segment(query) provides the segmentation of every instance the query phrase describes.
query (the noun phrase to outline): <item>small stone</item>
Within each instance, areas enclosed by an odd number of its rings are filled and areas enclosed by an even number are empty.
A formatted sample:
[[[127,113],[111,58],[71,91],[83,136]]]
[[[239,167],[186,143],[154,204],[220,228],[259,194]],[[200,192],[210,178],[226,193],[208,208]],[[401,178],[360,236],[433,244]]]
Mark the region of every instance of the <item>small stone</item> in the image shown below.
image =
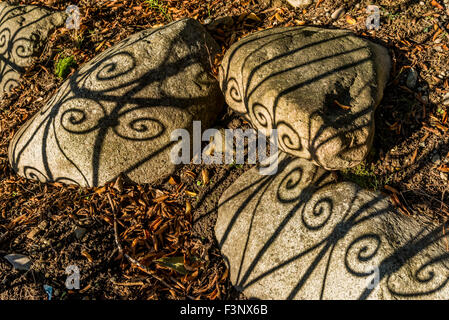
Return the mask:
[[[313,3],[313,0],[287,0],[288,3],[292,6],[296,8],[307,8],[309,6]]]
[[[74,231],[74,233],[77,239],[81,239],[85,234],[87,230],[87,229],[81,227],[77,227]]]
[[[449,180],[448,176],[449,175],[443,172],[440,172],[440,175],[441,179],[445,180],[445,181]]]
[[[415,69],[411,68],[408,73],[406,81],[406,85],[411,89],[412,89],[416,86],[418,78],[418,74]]]
[[[434,50],[438,52],[443,52],[442,46],[438,45],[439,46],[434,46]]]
[[[449,92],[447,93],[443,96],[443,102],[442,100],[443,105],[447,105],[445,106],[449,105]]]
[[[331,18],[334,20],[338,20],[345,12],[345,11],[344,7],[339,7],[337,10],[332,13]]]
[[[435,154],[432,158],[431,160],[432,162],[433,163],[438,165],[441,161],[440,155],[439,154]]]
[[[419,4],[422,6],[424,6],[426,4],[422,1],[421,0]]]
[[[31,262],[30,258],[24,255],[18,254],[9,254],[3,257],[13,265],[14,269],[19,270],[27,271],[29,270],[31,266]]]

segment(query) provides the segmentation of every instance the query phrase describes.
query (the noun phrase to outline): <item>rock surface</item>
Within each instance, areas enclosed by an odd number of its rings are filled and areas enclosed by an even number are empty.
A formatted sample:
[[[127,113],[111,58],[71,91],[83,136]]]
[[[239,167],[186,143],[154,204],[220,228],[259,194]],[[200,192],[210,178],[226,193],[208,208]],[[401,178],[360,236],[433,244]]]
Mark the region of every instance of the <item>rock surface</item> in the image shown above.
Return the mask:
[[[228,104],[233,110],[246,116],[253,126],[269,136],[273,128],[277,128],[280,149],[298,157],[306,158],[327,169],[334,170],[355,166],[363,160],[371,148],[374,131],[374,113],[376,106],[380,103],[388,77],[391,63],[387,50],[379,45],[359,38],[344,30],[332,30],[313,27],[291,27],[268,29],[248,36],[233,45],[226,53],[220,71],[220,83]]]
[[[32,59],[40,50],[45,43],[50,32],[55,28],[64,25],[66,15],[62,12],[52,12],[46,9],[35,6],[12,5],[2,2],[0,6],[0,54],[2,59],[0,59],[0,97],[5,92],[9,91],[16,86],[19,79],[24,70],[32,64]]]
[[[260,176],[256,167],[246,172],[227,190],[220,199],[215,233],[222,252],[230,265],[230,276],[233,284],[249,298],[274,299],[449,299],[449,257],[442,227],[396,213],[386,198],[379,194],[361,189],[352,183],[333,183],[328,173],[303,159],[281,156],[278,174],[273,176]],[[377,277],[378,285],[374,285]]]
[[[122,174],[137,183],[148,183],[171,174],[176,169],[170,160],[170,152],[173,145],[170,141],[171,132],[176,129],[191,129],[193,120],[201,120],[204,126],[209,126],[215,119],[223,105],[224,100],[217,81],[210,72],[210,64],[220,47],[196,20],[184,19],[156,29],[145,30],[126,39],[102,53],[73,74],[62,86],[42,110],[23,126],[10,144],[9,159],[12,166],[20,175],[42,181],[57,181],[88,186],[100,186]]]

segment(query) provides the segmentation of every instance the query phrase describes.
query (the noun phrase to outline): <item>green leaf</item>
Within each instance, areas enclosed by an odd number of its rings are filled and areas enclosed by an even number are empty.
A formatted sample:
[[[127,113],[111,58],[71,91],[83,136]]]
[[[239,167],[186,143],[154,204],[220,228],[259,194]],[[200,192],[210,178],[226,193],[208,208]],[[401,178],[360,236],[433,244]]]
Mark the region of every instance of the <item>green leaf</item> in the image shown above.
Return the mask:
[[[70,71],[71,68],[76,66],[76,62],[73,56],[69,56],[58,60],[55,70],[55,74],[60,78],[64,79],[70,72],[71,70]]]
[[[185,267],[184,264],[184,258],[183,256],[179,256],[177,257],[165,257],[155,260],[155,262],[162,266],[169,268],[183,275],[187,274],[188,272]]]

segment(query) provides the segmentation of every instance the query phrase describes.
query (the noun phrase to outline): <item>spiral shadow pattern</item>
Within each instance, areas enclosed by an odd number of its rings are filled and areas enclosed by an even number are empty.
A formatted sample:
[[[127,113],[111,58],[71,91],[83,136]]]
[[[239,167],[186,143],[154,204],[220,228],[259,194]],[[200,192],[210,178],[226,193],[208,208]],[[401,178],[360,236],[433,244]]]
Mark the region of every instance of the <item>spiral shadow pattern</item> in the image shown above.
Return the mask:
[[[220,200],[216,232],[222,252],[230,262],[231,282],[251,297],[266,299],[339,299],[343,297],[355,299],[449,298],[449,254],[445,248],[443,228],[414,220],[397,213],[384,196],[363,190],[351,183],[334,183],[326,172],[303,160],[282,155],[277,175],[263,178],[257,175],[257,168],[247,172],[229,188]]]
[[[193,120],[204,120],[204,125],[210,125],[214,115],[218,114],[223,104],[223,100],[218,84],[210,73],[209,55],[218,53],[218,46],[197,21],[190,19],[177,21],[160,28],[145,30],[130,37],[98,55],[67,79],[42,110],[19,130],[10,145],[9,154],[11,166],[21,175],[41,181],[61,181],[89,187],[102,185],[114,179],[121,174],[136,182],[147,183],[169,174],[174,167],[169,158],[171,145],[170,134],[175,129],[191,127]],[[157,164],[158,170],[153,169],[152,161]]]
[[[383,56],[388,54],[379,47],[373,48],[370,43],[365,42],[342,30],[327,30],[311,27],[287,27],[260,31],[244,38],[233,45],[225,55],[219,75],[221,86],[228,104],[233,110],[244,115],[254,127],[266,133],[274,129],[278,130],[278,144],[281,150],[298,157],[306,158],[329,170],[338,170],[357,165],[366,156],[370,147],[372,133],[374,126],[371,120],[375,109],[380,100],[386,80],[377,81],[376,75],[379,70],[374,70],[372,58],[376,55]],[[336,104],[339,99],[340,106],[344,104],[352,106],[344,109]],[[380,68],[388,70],[388,66],[375,66]]]
[[[35,6],[10,5],[4,2],[0,3],[0,96],[18,85],[18,81],[25,68],[31,65],[33,55],[38,53],[48,34],[51,30],[63,23],[62,19],[58,19],[56,15],[45,9]]]

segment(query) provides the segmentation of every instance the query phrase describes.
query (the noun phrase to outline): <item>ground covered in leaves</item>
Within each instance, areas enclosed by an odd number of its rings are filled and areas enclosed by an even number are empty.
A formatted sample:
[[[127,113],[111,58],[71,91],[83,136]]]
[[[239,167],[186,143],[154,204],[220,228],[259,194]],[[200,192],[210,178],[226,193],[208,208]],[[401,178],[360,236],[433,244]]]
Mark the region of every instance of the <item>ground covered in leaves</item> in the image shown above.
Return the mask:
[[[41,184],[18,177],[8,163],[8,144],[20,126],[44,105],[70,73],[99,53],[134,33],[185,17],[192,17],[205,24],[224,51],[243,36],[261,29],[281,26],[314,25],[349,29],[388,48],[393,61],[391,77],[383,100],[376,113],[376,133],[373,151],[368,159],[359,167],[336,173],[340,180],[351,180],[365,187],[387,193],[402,213],[408,215],[426,215],[437,221],[445,221],[449,216],[449,132],[447,107],[442,104],[442,96],[449,91],[449,16],[443,2],[400,0],[362,1],[320,0],[306,10],[287,8],[265,8],[253,0],[226,1],[214,0],[116,0],[74,0],[26,0],[9,2],[39,5],[61,10],[72,4],[79,5],[82,17],[80,30],[56,29],[32,68],[27,71],[18,87],[0,102],[0,254],[19,253],[31,257],[33,266],[29,272],[15,271],[6,260],[0,259],[0,299],[48,299],[43,285],[53,286],[53,299],[227,299],[244,298],[234,291],[228,280],[228,272],[213,235],[217,202],[222,192],[249,166],[183,166],[172,178],[150,185],[133,185],[125,183],[120,179],[102,188],[88,189],[58,184]],[[367,4],[377,4],[381,9],[381,28],[377,31],[368,31],[365,26]],[[65,269],[74,264],[80,269],[81,290],[67,290]],[[247,125],[238,116],[227,110],[220,118],[220,126],[234,128]],[[418,84],[413,90],[405,85],[411,67],[418,72]],[[343,4],[346,13],[335,22],[330,15]],[[216,23],[212,21],[225,16],[232,17]]]

